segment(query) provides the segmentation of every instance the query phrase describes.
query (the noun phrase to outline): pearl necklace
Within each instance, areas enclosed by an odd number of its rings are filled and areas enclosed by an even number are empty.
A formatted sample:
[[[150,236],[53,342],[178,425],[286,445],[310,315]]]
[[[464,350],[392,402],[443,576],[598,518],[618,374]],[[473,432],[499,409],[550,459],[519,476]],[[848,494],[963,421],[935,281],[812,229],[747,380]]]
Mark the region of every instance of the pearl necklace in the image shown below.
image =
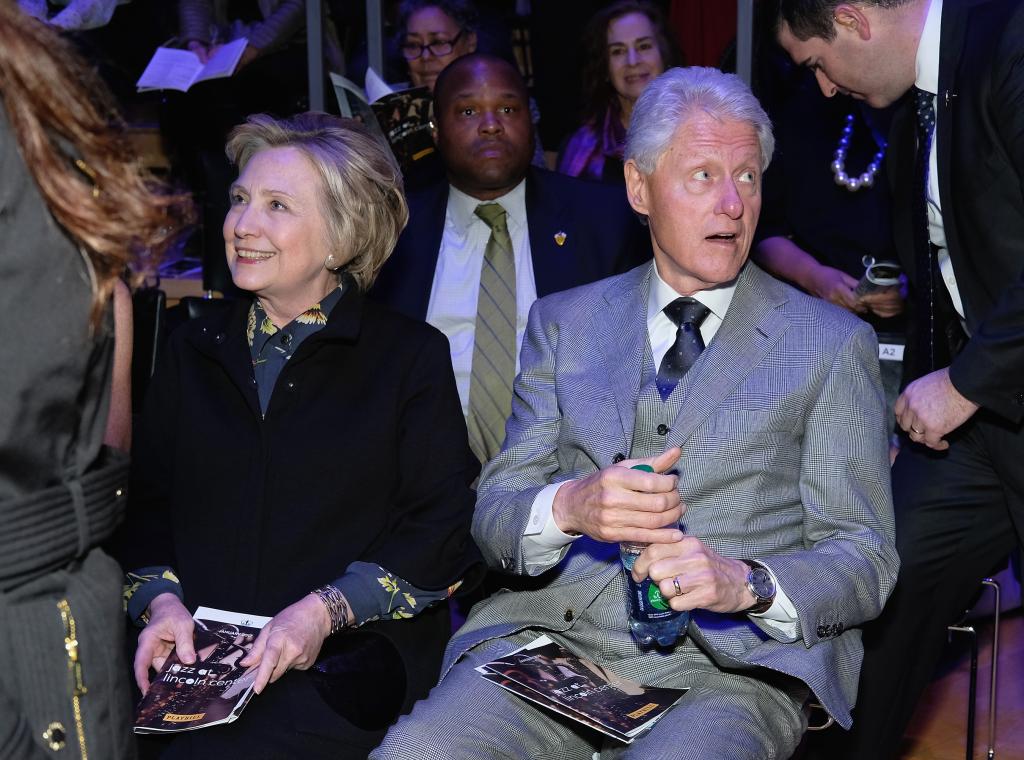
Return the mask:
[[[849,176],[845,170],[845,161],[853,129],[854,115],[851,113],[846,116],[846,123],[843,129],[834,158],[830,166],[836,183],[851,192],[856,192],[863,187],[872,187],[874,183],[874,178],[878,171],[885,154],[886,147],[884,143],[868,165],[866,170],[858,177]]]

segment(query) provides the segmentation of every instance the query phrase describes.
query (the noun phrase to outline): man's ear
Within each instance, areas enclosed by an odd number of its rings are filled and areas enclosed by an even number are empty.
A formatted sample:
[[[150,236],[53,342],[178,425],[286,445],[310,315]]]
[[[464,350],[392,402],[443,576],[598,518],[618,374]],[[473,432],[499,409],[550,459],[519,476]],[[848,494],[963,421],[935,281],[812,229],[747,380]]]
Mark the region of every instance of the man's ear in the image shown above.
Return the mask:
[[[647,216],[648,212],[647,193],[647,177],[642,173],[634,160],[629,158],[624,165],[624,171],[628,202],[637,213]]]
[[[855,33],[861,40],[868,41],[871,37],[871,26],[869,18],[861,7],[845,3],[837,6],[834,12],[834,22],[840,31],[845,30]]]

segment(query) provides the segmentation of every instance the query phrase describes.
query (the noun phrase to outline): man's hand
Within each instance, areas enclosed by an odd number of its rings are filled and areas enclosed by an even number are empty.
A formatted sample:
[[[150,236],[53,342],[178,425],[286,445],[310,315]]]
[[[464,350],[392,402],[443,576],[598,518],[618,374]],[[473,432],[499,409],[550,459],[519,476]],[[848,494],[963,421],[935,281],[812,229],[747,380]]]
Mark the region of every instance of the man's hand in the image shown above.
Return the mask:
[[[159,671],[163,666],[171,651],[176,649],[178,657],[184,664],[192,664],[195,660],[195,652],[193,639],[194,620],[175,593],[161,593],[153,599],[149,607],[150,615],[149,622],[139,636],[137,649],[134,660],[134,671],[136,682],[141,692],[145,694],[150,686],[149,671],[151,667]]]
[[[313,665],[325,639],[330,634],[331,622],[327,608],[317,596],[310,594],[299,601],[289,606],[273,618],[262,630],[254,642],[250,653],[238,663],[244,667],[259,666],[253,688],[258,695],[267,684],[274,682],[290,669],[306,670]]]
[[[672,608],[678,611],[700,609],[723,613],[739,612],[749,608],[757,601],[745,584],[750,569],[743,561],[722,557],[693,536],[686,536],[681,541],[671,544],[652,544],[636,559],[632,573],[638,583],[648,576],[657,583],[659,589]]]
[[[677,462],[681,452],[675,447],[652,459],[626,460],[592,474],[580,480],[568,482],[559,489],[552,505],[552,515],[558,528],[567,533],[579,533],[604,542],[618,542],[669,543],[679,541],[684,534],[675,526],[684,511],[677,490],[678,478],[674,475],[662,474]],[[649,464],[655,472],[629,469],[636,464]]]
[[[894,286],[863,294],[857,299],[858,311],[863,312],[869,312],[881,318],[890,318],[902,313],[904,306],[904,300],[899,286]]]
[[[858,282],[855,278],[837,269],[824,265],[819,265],[814,271],[808,282],[808,290],[814,295],[850,311],[859,313],[864,311],[867,307],[860,305],[859,300],[854,290],[857,286]]]
[[[907,431],[911,440],[925,445],[934,450],[944,450],[950,447],[944,436],[962,425],[979,409],[979,405],[960,394],[950,381],[948,368],[943,368],[922,377],[909,384],[897,400],[894,410],[896,418],[903,430]]]

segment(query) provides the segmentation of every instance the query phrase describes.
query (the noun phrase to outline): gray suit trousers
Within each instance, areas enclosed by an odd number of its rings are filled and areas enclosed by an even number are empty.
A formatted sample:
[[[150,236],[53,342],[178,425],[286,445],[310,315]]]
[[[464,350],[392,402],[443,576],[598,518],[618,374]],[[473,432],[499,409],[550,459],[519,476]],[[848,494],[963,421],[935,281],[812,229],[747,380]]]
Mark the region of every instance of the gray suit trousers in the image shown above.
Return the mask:
[[[690,690],[647,734],[626,745],[526,701],[483,679],[473,668],[508,653],[537,637],[533,630],[506,638],[487,641],[467,653],[432,691],[392,728],[381,746],[370,755],[371,760],[589,760],[596,754],[603,760],[635,758],[645,760],[785,760],[793,754],[807,724],[801,709],[809,690],[799,681],[761,669],[739,672],[722,670],[688,640],[677,649],[685,649],[684,667],[665,686],[690,686]]]

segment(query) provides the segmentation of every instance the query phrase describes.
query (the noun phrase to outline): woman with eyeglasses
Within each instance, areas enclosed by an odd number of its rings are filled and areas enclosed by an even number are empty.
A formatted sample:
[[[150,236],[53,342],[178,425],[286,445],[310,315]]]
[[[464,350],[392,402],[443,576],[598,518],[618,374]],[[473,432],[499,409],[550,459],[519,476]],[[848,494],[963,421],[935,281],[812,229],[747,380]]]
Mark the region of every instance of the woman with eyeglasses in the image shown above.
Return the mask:
[[[622,0],[600,11],[588,22],[583,39],[583,124],[568,140],[559,158],[557,171],[572,176],[618,184],[624,183],[622,154],[633,105],[647,84],[669,68],[680,64],[679,56],[671,40],[662,14],[654,5],[636,0]]]
[[[476,51],[477,37],[475,29],[478,19],[476,9],[464,0],[407,0],[400,6],[399,35],[398,43],[400,52],[408,65],[411,86],[426,86],[432,91],[437,77],[444,68],[455,59]]]

